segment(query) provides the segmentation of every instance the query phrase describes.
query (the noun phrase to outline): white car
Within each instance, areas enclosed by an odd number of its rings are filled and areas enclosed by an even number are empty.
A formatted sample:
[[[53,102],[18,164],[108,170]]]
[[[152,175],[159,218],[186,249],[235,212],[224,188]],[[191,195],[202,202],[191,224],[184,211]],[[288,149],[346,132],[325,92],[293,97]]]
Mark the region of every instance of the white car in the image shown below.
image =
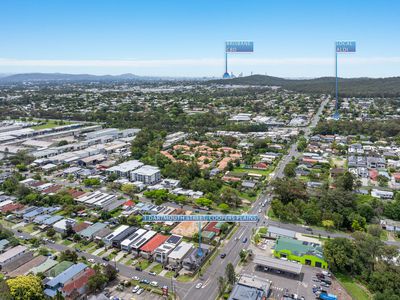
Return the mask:
[[[198,289],[199,289],[204,285],[201,283],[202,282],[198,283],[195,287]]]
[[[136,281],[140,281],[140,278],[137,276],[133,276],[132,279]]]
[[[140,288],[137,292],[138,295],[142,294],[144,290],[143,288]]]
[[[137,285],[132,289],[132,293],[137,293],[139,291],[140,287],[141,286]]]
[[[327,272],[328,271],[323,270],[321,273],[325,276],[331,277],[331,273]]]
[[[151,284],[149,285],[156,287],[158,286],[158,282],[154,281],[153,281],[149,283]]]
[[[93,258],[90,258],[86,260],[91,263],[95,263],[95,260]]]

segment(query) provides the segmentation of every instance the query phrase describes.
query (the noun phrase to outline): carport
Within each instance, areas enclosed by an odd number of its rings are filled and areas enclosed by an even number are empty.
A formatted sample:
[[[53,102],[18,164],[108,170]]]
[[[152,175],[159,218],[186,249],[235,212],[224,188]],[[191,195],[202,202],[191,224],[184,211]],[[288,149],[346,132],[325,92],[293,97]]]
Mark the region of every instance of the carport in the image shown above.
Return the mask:
[[[267,268],[267,270],[277,271],[289,274],[296,276],[300,276],[302,272],[302,265],[300,264],[289,261],[278,259],[260,255],[256,255],[253,260],[253,262],[256,266],[260,267]]]

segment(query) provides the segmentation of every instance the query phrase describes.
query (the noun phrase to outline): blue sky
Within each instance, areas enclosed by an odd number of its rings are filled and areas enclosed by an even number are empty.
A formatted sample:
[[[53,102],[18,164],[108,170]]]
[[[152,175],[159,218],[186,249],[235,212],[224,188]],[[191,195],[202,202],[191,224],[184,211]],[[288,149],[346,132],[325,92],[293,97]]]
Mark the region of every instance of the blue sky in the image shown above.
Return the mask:
[[[141,75],[186,76],[221,76],[224,70],[224,40],[254,40],[254,54],[237,54],[229,56],[229,69],[235,73],[242,72],[246,75],[254,73],[288,77],[310,77],[334,75],[334,40],[357,40],[357,53],[339,55],[339,75],[345,77],[356,77],[363,76],[376,77],[399,76],[400,64],[399,13],[400,1],[390,0],[315,1],[309,0],[252,1],[198,0],[143,1],[127,0],[1,0],[0,5],[0,73],[37,72],[55,72],[109,74],[117,74],[129,72]]]

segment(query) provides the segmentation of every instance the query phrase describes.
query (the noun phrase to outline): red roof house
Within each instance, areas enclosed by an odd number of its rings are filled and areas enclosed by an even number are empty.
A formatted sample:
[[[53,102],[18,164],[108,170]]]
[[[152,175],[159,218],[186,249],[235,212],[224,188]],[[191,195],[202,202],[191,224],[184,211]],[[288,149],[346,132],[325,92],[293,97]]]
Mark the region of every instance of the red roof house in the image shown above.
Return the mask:
[[[148,257],[152,255],[156,249],[166,241],[169,237],[161,234],[156,234],[156,235],[141,247],[140,249],[142,256],[146,256]]]
[[[67,299],[76,299],[76,297],[73,297],[72,294],[74,291],[78,292],[73,294],[75,294],[84,295],[86,291],[86,288],[89,278],[95,275],[95,271],[91,268],[89,268],[83,272],[80,276],[64,285],[63,290],[62,288],[62,293],[66,300]]]
[[[75,199],[83,195],[84,193],[85,195],[85,192],[72,189],[68,190],[67,192]]]
[[[263,162],[259,162],[255,164],[254,163],[253,168],[258,169],[266,169],[268,168],[268,164],[267,164]]]
[[[6,205],[5,205],[0,208],[0,211],[3,213],[11,212],[13,211],[22,209],[25,206],[19,203],[10,203]]]
[[[400,173],[394,173],[392,174],[394,178],[397,183],[400,182]]]
[[[216,232],[214,233],[218,234],[220,233],[220,229],[215,226],[219,223],[217,222],[211,222],[206,225],[206,227],[202,230],[207,231]]]
[[[373,169],[369,170],[369,175],[371,179],[371,180],[376,181],[378,177],[379,174],[377,170],[376,169]]]
[[[135,206],[135,202],[133,200],[129,200],[127,201],[123,204],[123,208],[125,209]]]

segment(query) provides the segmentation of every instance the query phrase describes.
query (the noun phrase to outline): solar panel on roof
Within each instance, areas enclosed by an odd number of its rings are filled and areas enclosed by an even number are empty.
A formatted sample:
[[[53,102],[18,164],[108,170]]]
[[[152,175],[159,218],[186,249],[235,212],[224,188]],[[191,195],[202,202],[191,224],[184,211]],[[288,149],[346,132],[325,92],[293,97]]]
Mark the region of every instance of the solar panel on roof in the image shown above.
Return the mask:
[[[170,243],[175,244],[180,241],[181,237],[180,236],[172,235],[167,241],[167,243]]]

